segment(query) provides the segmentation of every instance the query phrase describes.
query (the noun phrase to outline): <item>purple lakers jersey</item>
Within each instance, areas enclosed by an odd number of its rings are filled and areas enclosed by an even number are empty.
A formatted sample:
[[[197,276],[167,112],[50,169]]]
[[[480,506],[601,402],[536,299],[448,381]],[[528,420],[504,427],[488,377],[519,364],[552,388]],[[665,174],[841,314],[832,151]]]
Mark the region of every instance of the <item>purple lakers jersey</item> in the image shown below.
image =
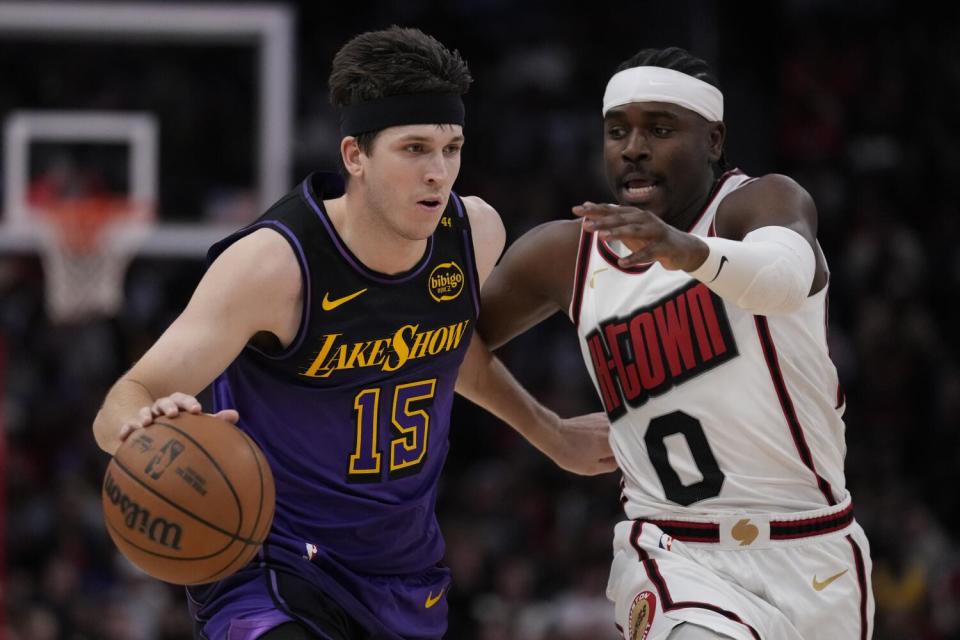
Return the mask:
[[[420,261],[405,273],[387,275],[370,270],[357,259],[339,237],[323,207],[323,200],[341,195],[343,188],[340,176],[319,173],[312,175],[252,224],[210,248],[209,261],[245,235],[266,227],[284,236],[300,263],[303,286],[303,310],[299,331],[289,347],[253,341],[214,383],[215,410],[234,407],[240,414],[239,426],[259,444],[271,465],[277,488],[275,521],[259,561],[300,571],[305,562],[342,585],[357,576],[411,575],[435,567],[444,554],[444,544],[434,512],[439,478],[446,457],[455,381],[470,340],[478,310],[478,286],[470,228],[462,201],[454,193]],[[373,611],[376,603],[364,603],[364,594],[355,592],[338,599],[358,600]]]

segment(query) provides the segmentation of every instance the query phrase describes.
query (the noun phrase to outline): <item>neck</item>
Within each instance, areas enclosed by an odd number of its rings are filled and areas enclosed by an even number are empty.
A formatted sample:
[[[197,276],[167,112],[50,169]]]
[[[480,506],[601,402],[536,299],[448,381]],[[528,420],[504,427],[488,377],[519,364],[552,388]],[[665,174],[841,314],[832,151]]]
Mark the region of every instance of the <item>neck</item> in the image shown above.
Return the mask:
[[[383,220],[364,199],[358,189],[351,189],[349,184],[346,193],[341,197],[324,201],[324,205],[334,227],[341,240],[364,266],[374,271],[388,275],[399,274],[413,268],[422,257],[427,246],[427,239],[413,240],[403,237],[387,226]]]
[[[706,207],[711,196],[716,186],[718,179],[714,178],[703,183],[706,186],[699,193],[693,194],[691,201],[666,220],[670,225],[682,231],[688,231]]]

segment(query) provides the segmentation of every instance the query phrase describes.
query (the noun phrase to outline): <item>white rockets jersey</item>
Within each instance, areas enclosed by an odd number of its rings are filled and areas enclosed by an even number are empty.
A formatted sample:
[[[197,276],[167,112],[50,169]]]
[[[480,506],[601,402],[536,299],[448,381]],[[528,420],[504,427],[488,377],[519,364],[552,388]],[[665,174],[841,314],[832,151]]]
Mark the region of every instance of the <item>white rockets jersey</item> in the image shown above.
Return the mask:
[[[578,329],[583,357],[611,422],[611,444],[624,477],[622,498],[627,518],[636,519],[668,514],[673,516],[807,511],[842,502],[847,495],[843,470],[845,450],[842,396],[827,344],[827,287],[807,299],[798,312],[758,317],[719,297],[685,272],[666,270],[658,263],[623,269],[617,266],[616,255],[629,253],[622,245],[582,232],[571,316]],[[708,204],[689,232],[702,236],[715,235],[713,221],[722,198],[752,179],[736,170],[721,177]]]

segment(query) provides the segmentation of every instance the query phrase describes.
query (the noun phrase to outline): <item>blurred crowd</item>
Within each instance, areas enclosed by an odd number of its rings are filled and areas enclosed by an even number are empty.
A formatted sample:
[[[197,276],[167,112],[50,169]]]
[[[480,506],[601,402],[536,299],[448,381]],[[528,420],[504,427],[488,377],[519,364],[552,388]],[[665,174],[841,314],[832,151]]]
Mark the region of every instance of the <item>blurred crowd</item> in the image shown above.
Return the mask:
[[[902,13],[901,3],[782,2],[728,10],[722,3],[682,3],[662,15],[611,2],[609,14],[585,16],[554,6],[513,7],[505,0],[461,0],[439,8],[424,0],[381,14],[347,10],[333,28],[316,2],[299,6],[296,179],[317,167],[333,167],[337,131],[324,86],[330,59],[347,34],[397,23],[419,26],[464,53],[477,81],[468,98],[467,144],[458,192],[481,195],[501,211],[511,240],[539,222],[568,216],[571,204],[606,198],[599,152],[599,103],[604,83],[616,64],[644,46],[682,45],[711,61],[726,92],[729,129],[728,160],[748,173],[786,172],[814,194],[820,217],[819,239],[830,264],[830,345],[847,397],[847,479],[858,518],[872,541],[878,640],[947,640],[960,637],[960,505],[953,493],[960,455],[960,311],[952,302],[960,295],[960,180],[960,48],[958,11]],[[35,256],[0,258],[0,352],[5,354],[2,420],[5,430],[5,634],[10,640],[184,640],[192,636],[182,590],[146,578],[119,557],[104,531],[98,486],[108,460],[91,439],[90,424],[107,387],[156,338],[182,308],[205,267],[197,260],[137,259],[127,273],[125,310],[116,318],[55,327],[45,316],[42,271]],[[459,640],[611,640],[618,637],[604,593],[613,524],[620,518],[617,475],[586,479],[561,472],[503,425],[464,401],[458,401],[438,510],[448,543],[446,561],[454,571],[449,637]],[[542,401],[566,415],[599,409],[582,363],[571,324],[559,316],[501,350],[503,359]],[[98,81],[108,87],[114,70],[107,66]],[[204,104],[207,95],[190,95],[186,106]],[[762,20],[750,23],[747,11],[758,11]]]

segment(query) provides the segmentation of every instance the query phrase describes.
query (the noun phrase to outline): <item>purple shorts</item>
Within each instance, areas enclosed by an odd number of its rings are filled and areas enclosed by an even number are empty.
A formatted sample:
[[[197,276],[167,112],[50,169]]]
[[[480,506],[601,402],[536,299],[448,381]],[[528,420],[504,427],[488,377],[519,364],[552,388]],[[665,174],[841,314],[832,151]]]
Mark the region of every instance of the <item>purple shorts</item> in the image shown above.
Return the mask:
[[[265,545],[258,558],[240,572],[221,581],[187,589],[188,602],[198,638],[209,640],[254,640],[269,630],[286,622],[297,621],[319,637],[329,639],[342,636],[341,626],[331,626],[331,619],[342,619],[344,613],[351,619],[349,636],[381,640],[440,640],[446,631],[448,610],[446,597],[450,582],[450,570],[439,565],[413,575],[391,576],[360,575],[348,572],[328,559],[321,564],[318,557],[311,561],[274,545]],[[323,631],[331,628],[337,631],[330,633]]]

